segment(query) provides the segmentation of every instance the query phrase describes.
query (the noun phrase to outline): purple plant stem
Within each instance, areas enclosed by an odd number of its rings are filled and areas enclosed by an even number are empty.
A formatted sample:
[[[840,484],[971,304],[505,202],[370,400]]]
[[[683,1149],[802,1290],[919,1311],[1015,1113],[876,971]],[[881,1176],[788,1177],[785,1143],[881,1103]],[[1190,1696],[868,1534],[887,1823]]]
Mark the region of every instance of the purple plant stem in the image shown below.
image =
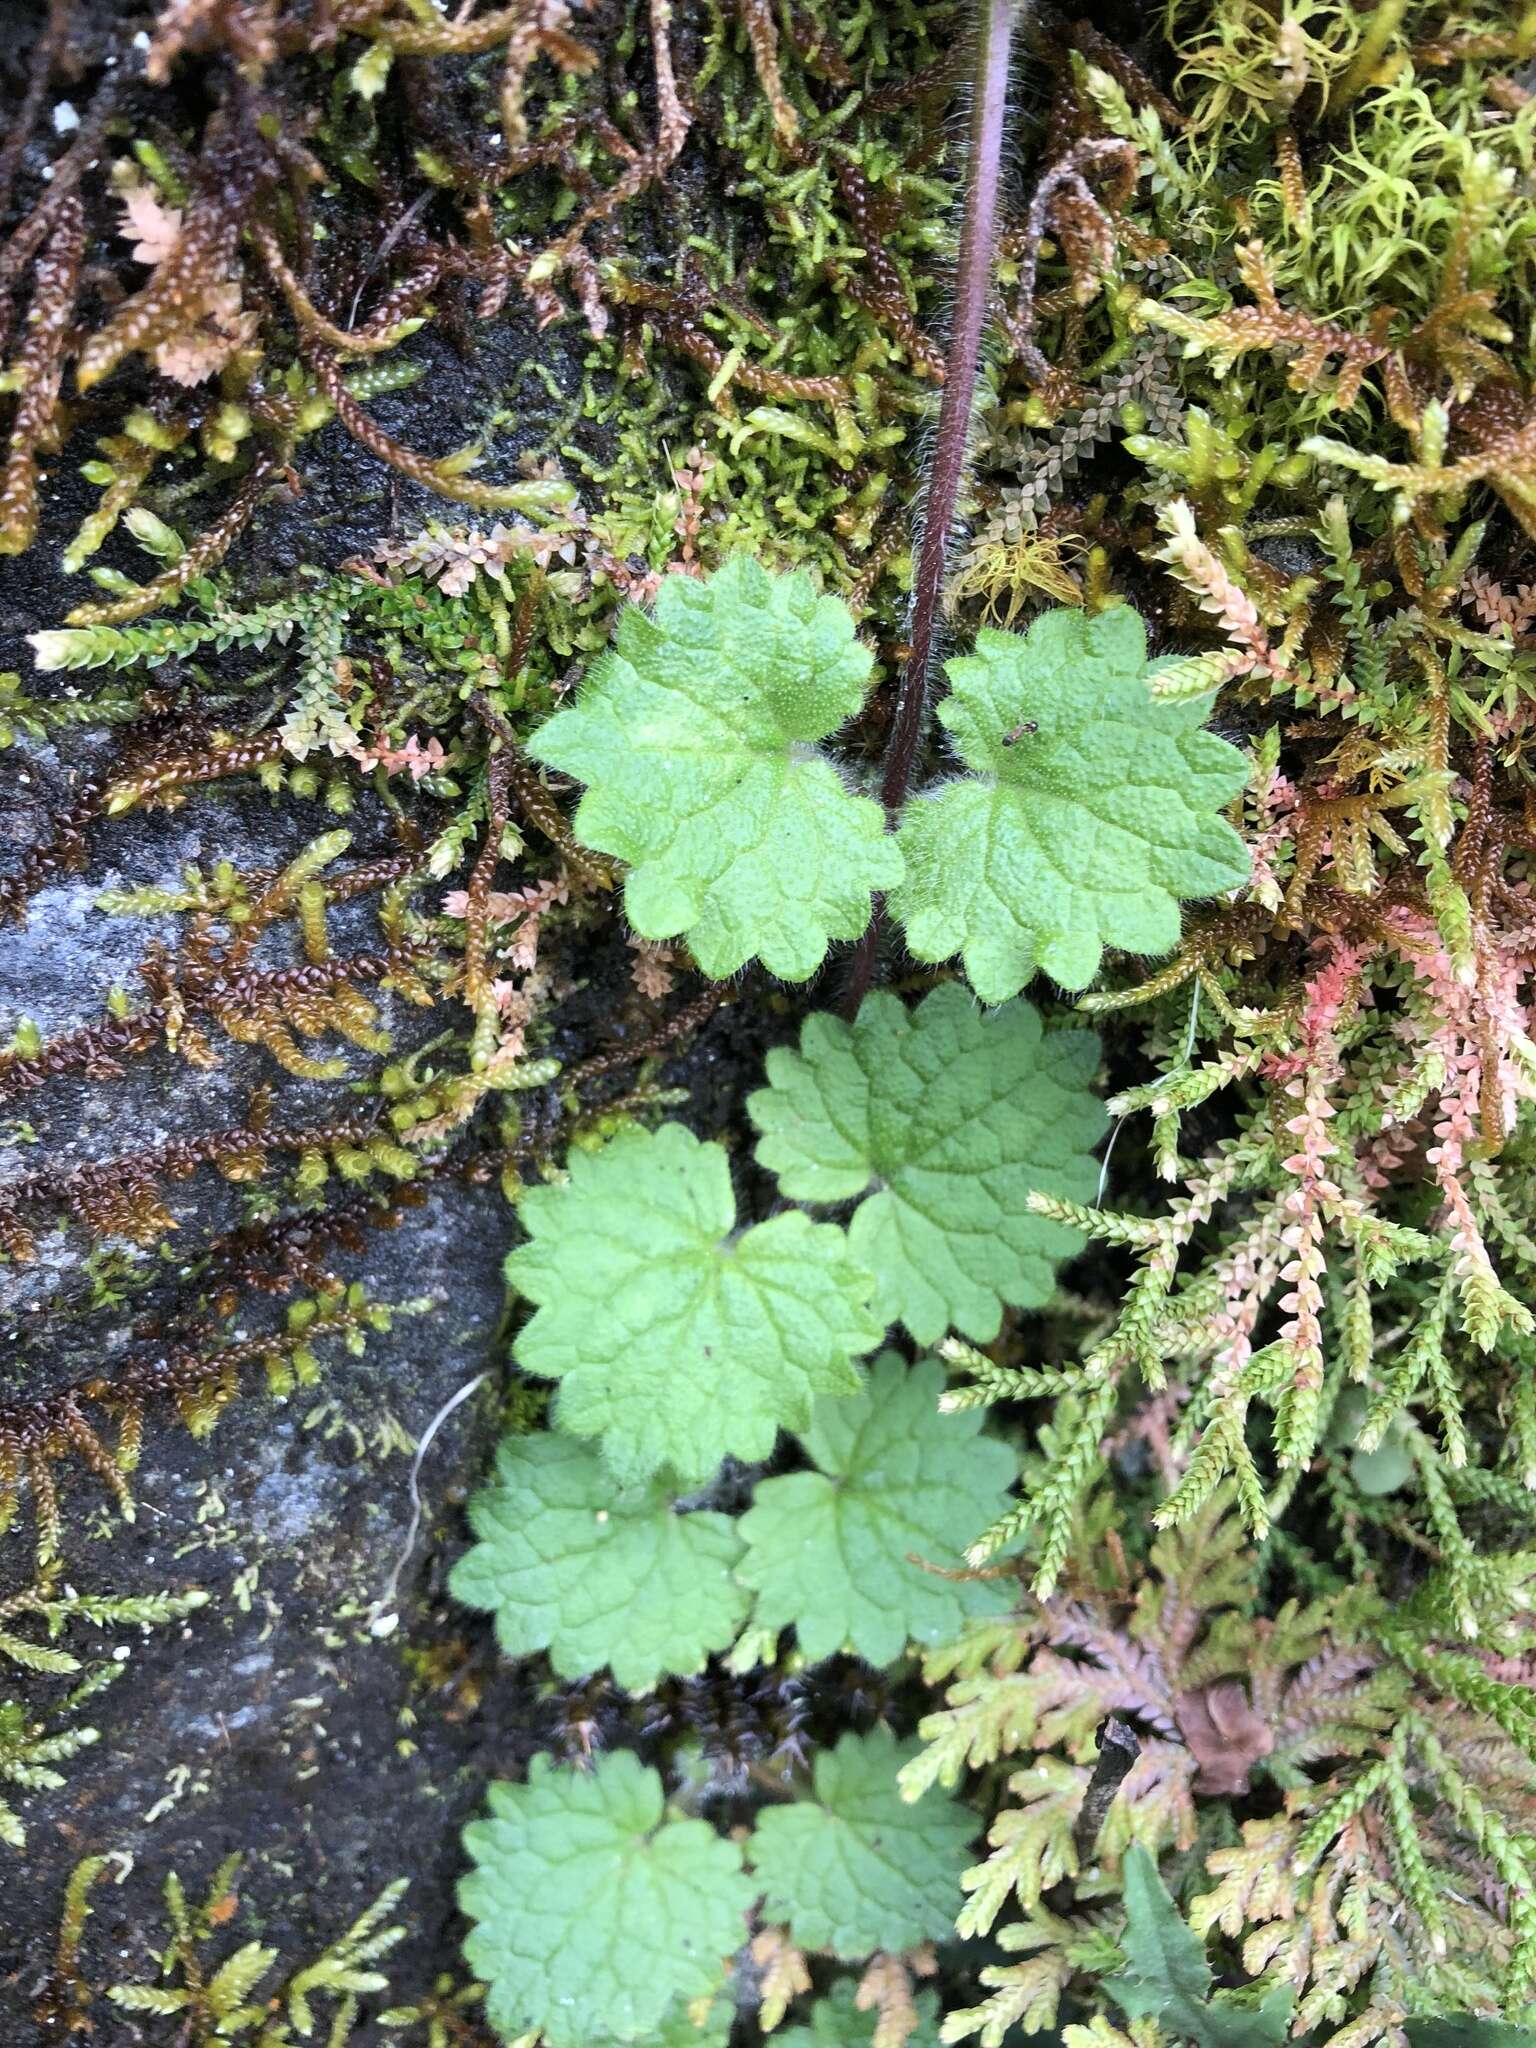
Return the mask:
[[[1002,144],[1006,119],[1010,45],[1020,0],[980,0],[970,133],[951,334],[945,358],[945,378],[923,505],[910,620],[910,654],[904,670],[883,771],[881,797],[893,830],[904,807],[923,735],[938,616],[958,498],[966,468],[978,364],[990,297]],[[882,912],[878,904],[855,953],[846,998],[848,1013],[855,1013],[873,978]]]

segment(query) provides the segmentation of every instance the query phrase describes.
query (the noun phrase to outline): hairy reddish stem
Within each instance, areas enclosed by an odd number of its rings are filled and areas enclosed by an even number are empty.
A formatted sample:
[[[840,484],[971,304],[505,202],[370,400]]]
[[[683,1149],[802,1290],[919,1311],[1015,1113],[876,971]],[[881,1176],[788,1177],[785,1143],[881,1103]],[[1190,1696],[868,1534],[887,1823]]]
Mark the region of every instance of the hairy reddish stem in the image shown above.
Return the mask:
[[[981,344],[990,299],[1002,142],[1006,118],[1010,44],[1021,0],[982,0],[977,34],[970,131],[952,327],[945,358],[945,377],[921,516],[910,625],[910,646],[883,770],[881,795],[889,824],[894,828],[904,807],[923,734],[938,617],[956,508],[965,471]],[[873,979],[881,913],[878,905],[855,953],[847,995],[849,1012],[855,1011]]]

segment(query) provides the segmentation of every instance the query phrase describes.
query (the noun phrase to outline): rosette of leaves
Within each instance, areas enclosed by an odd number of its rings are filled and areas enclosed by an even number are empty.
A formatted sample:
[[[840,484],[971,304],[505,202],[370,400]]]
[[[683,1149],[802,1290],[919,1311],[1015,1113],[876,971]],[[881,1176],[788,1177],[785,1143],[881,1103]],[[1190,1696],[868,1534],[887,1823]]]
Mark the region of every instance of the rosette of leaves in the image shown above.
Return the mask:
[[[593,2042],[651,2041],[675,2006],[711,1996],[724,1982],[727,1959],[742,1939],[754,1895],[737,1846],[702,1821],[667,1814],[660,1777],[628,1752],[614,1752],[587,1771],[557,1768],[547,1756],[534,1758],[526,1784],[494,1783],[489,1790],[490,1816],[466,1827],[463,1840],[476,1867],[459,1883],[459,1905],[475,1924],[465,1942],[465,1958],[488,1987],[486,2014],[505,2038],[514,2041],[538,2027],[551,2048],[590,2048]]]
[[[513,1657],[547,1648],[555,1672],[572,1679],[609,1666],[616,1682],[630,1692],[649,1689],[665,1674],[685,1676],[701,1670],[709,1654],[732,1642],[750,1599],[731,1573],[742,1547],[731,1517],[707,1511],[679,1513],[664,1477],[618,1492],[596,1448],[560,1432],[506,1438],[498,1450],[494,1483],[472,1498],[468,1515],[479,1540],[454,1567],[449,1586],[458,1600],[495,1613],[497,1641]]]
[[[787,1923],[796,1944],[852,1960],[881,1949],[893,1955],[950,1934],[966,1848],[978,1828],[975,1814],[933,1790],[913,1804],[902,1801],[896,1773],[916,1752],[917,1744],[899,1743],[889,1727],[878,1725],[865,1735],[850,1733],[815,1759],[814,1797],[764,1809],[757,1820],[749,1850],[768,1920]]]
[[[561,1381],[554,1417],[564,1431],[600,1438],[608,1461],[623,1484],[639,1483],[665,1463],[688,1481],[707,1480],[727,1454],[750,1460],[769,1456],[779,1427],[804,1429],[819,1395],[855,1392],[861,1380],[854,1359],[878,1344],[884,1327],[869,1306],[874,1280],[851,1256],[843,1230],[791,1212],[738,1232],[727,1153],[673,1122],[655,1132],[625,1131],[598,1153],[571,1152],[568,1182],[528,1192],[519,1212],[531,1240],[507,1258],[508,1279],[537,1309],[515,1343],[516,1360],[529,1373]]]
[[[802,1444],[817,1469],[761,1480],[739,1529],[747,1547],[737,1575],[757,1591],[756,1622],[771,1630],[794,1624],[803,1654],[819,1660],[845,1647],[876,1666],[897,1658],[910,1640],[930,1646],[949,1639],[972,1617],[1005,1611],[1011,1600],[1007,1582],[953,1576],[977,1527],[1004,1507],[1017,1462],[1007,1446],[981,1434],[981,1410],[944,1415],[937,1408],[946,1375],[930,1360],[909,1371],[893,1353],[876,1360],[865,1387],[852,1398],[818,1400]]]
[[[921,1344],[933,1344],[952,1326],[980,1343],[998,1335],[1003,1305],[1035,1308],[1050,1298],[1056,1264],[1081,1247],[1078,1234],[1029,1210],[1033,1190],[1085,1201],[1092,1196],[1099,1171],[1090,1151],[1106,1129],[1106,1112],[1089,1085],[1100,1055],[1097,1037],[1081,1029],[1045,1033],[1036,1010],[1021,1000],[987,1016],[960,984],[937,987],[912,1011],[889,993],[868,996],[852,1024],[822,1013],[806,1019],[799,1051],[778,1047],[766,1058],[769,1086],[748,1097],[747,1110],[761,1133],[756,1154],[792,1199],[815,1203],[859,1202],[849,1221],[850,1249],[877,1276],[876,1306],[887,1321],[901,1320]]]
[[[1214,697],[1159,701],[1150,692],[1144,628],[1136,610],[1123,604],[1091,617],[1072,609],[1043,613],[1025,636],[982,630],[972,653],[946,664],[952,690],[937,708],[968,772],[909,802],[898,833],[906,871],[887,898],[916,959],[935,964],[958,954],[979,997],[989,1004],[1005,1003],[1041,970],[1072,991],[1092,982],[1107,946],[1149,956],[1168,952],[1180,939],[1180,903],[1237,887],[1249,873],[1249,858],[1237,832],[1219,813],[1248,779],[1242,753],[1203,728]]]
[[[889,888],[901,874],[901,858],[877,803],[847,791],[838,770],[816,745],[861,709],[872,660],[855,638],[851,614],[800,573],[773,576],[742,555],[705,580],[675,575],[662,584],[653,618],[633,607],[621,617],[614,650],[594,666],[572,705],[557,712],[529,741],[533,757],[588,784],[574,820],[583,844],[629,863],[625,907],[636,932],[651,941],[686,937],[700,968],[712,977],[731,975],[756,955],[776,975],[803,981],[821,964],[830,940],[857,938],[869,921],[873,891]]]

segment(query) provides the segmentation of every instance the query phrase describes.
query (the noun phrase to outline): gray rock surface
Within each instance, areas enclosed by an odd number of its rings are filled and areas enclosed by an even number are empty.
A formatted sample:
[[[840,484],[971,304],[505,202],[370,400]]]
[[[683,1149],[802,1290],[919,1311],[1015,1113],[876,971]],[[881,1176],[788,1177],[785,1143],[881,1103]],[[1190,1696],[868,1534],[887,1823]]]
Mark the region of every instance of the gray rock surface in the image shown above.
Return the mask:
[[[411,1932],[389,1963],[396,1998],[418,1995],[457,1961],[458,1829],[482,1801],[486,1777],[518,1769],[551,1735],[536,1676],[500,1662],[482,1619],[451,1606],[442,1587],[464,1535],[461,1508],[495,1437],[506,1356],[501,1262],[516,1225],[498,1189],[450,1168],[423,1185],[421,1202],[320,1258],[379,1302],[425,1301],[354,1356],[330,1340],[318,1383],[274,1399],[255,1363],[211,1434],[191,1435],[166,1401],[149,1405],[130,1524],[77,1456],[60,1460],[64,1588],[114,1597],[202,1588],[208,1604],[171,1627],[147,1631],[72,1626],[62,1644],[88,1668],[116,1669],[114,1682],[57,1724],[95,1727],[100,1739],[61,1768],[63,1788],[7,1792],[28,1833],[24,1854],[0,1846],[0,2044],[34,2040],[69,1871],[87,1854],[132,1859],[124,1880],[97,1884],[85,1951],[95,2042],[145,2039],[140,2023],[103,1999],[105,1983],[153,1976],[166,1933],[159,1892],[171,1869],[197,1897],[227,1854],[244,1856],[241,1909],[218,1953],[257,1938],[281,1951],[271,1982],[318,1954],[392,1878],[411,1880],[400,1914]],[[31,899],[27,925],[0,928],[0,1043],[27,1017],[48,1037],[97,1019],[113,988],[135,992],[146,946],[176,940],[177,918],[108,915],[98,904],[105,890],[176,883],[189,860],[271,868],[336,821],[319,803],[272,799],[247,777],[196,793],[179,810],[139,810],[91,826],[87,870],[56,876]],[[249,1217],[251,1192],[207,1168],[163,1190],[178,1227],[150,1250],[96,1240],[58,1212],[37,1212],[35,1260],[0,1263],[0,1408],[12,1412],[211,1324],[209,1261]],[[293,1079],[262,1050],[214,1035],[221,1064],[205,1072],[158,1046],[113,1080],[67,1076],[0,1104],[0,1182],[105,1160],[244,1121],[254,1087],[275,1087],[274,1123],[298,1124],[354,1110],[346,1085]],[[268,508],[234,563],[255,581],[304,559],[337,560],[389,525],[407,532],[428,508],[333,429],[304,446],[306,495],[299,506]],[[53,746],[22,740],[0,760],[0,874],[15,873],[61,803],[114,744],[108,735],[68,732]],[[512,322],[472,370],[438,361],[431,402],[414,392],[375,408],[392,430],[434,446],[466,440],[528,336]],[[60,621],[81,590],[58,579],[50,540],[0,570],[0,663],[33,681],[25,633]],[[576,967],[552,1040],[570,1058],[611,1044],[628,962],[618,934]],[[741,1064],[729,1024],[716,1023],[683,1069],[702,1127],[713,1127]],[[486,1382],[450,1416],[422,1462],[423,1526],[411,1557],[399,1563],[411,1513],[411,1451],[442,1406],[479,1374]],[[52,1721],[74,1683],[0,1663],[0,1693]],[[0,1609],[33,1578],[27,1499],[0,1547]],[[396,846],[384,808],[365,794],[351,818],[352,860]],[[226,1334],[238,1337],[281,1323],[285,1304],[248,1290]],[[333,918],[338,951],[378,945],[371,907],[362,903]],[[406,1047],[446,1021],[381,998],[385,1019]],[[59,463],[52,526],[66,532],[82,507],[71,464]],[[299,959],[291,923],[263,944],[266,965]],[[377,1604],[400,1566],[393,1629],[380,1628]],[[286,1163],[260,1183],[283,1213]],[[360,1075],[379,1058],[329,1039]],[[116,1440],[101,1403],[84,1403],[89,1422]]]

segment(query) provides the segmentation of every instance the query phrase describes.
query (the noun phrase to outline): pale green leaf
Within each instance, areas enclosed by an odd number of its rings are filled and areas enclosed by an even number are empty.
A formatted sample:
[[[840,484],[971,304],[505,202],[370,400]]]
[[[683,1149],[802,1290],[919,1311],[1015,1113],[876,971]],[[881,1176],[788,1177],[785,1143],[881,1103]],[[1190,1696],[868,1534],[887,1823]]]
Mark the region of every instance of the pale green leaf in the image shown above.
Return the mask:
[[[850,1249],[877,1277],[876,1306],[887,1321],[901,1320],[921,1344],[934,1343],[952,1326],[979,1343],[992,1340],[1000,1328],[1002,1306],[1035,1307],[1050,1298],[1056,1264],[1081,1247],[1079,1234],[1029,1211],[1032,1189],[1086,1201],[1097,1186],[1098,1168],[1090,1153],[1107,1125],[1106,1111],[1088,1086],[1098,1061],[1098,1039],[1087,1031],[1044,1032],[1035,1009],[1021,1000],[988,1015],[959,983],[947,983],[909,1011],[893,994],[870,995],[852,1025],[824,1013],[806,1019],[799,1052],[780,1047],[767,1055],[768,1086],[748,1097],[748,1113],[762,1134],[756,1154],[794,1200],[825,1204],[861,1198],[849,1224]]]
[[[907,872],[888,899],[916,959],[938,963],[960,953],[973,987],[986,1003],[1006,1002],[1040,969],[1069,989],[1082,989],[1096,976],[1105,946],[1153,956],[1171,950],[1180,936],[1179,903],[1239,886],[1250,871],[1242,840],[1218,812],[1246,782],[1246,763],[1237,748],[1201,729],[1213,700],[1161,701],[1149,694],[1143,623],[1124,604],[1091,617],[1068,609],[1042,614],[1025,636],[983,630],[974,654],[948,663],[952,690],[937,710],[970,772],[909,803],[898,834]]]
[[[574,821],[583,844],[629,863],[625,908],[636,931],[653,941],[685,936],[701,968],[714,977],[730,975],[756,955],[773,974],[803,981],[822,963],[830,939],[855,939],[869,921],[872,893],[897,881],[903,862],[877,803],[847,791],[838,769],[815,745],[860,710],[869,681],[871,658],[855,639],[850,613],[800,573],[773,576],[743,555],[706,580],[678,575],[662,583],[653,619],[633,608],[620,620],[615,651],[593,668],[572,705],[559,711],[529,741],[533,757],[589,784]]]
[[[277,1959],[279,1950],[252,1940],[244,1944],[225,1960],[207,1986],[207,1997],[211,2010],[222,2019],[226,2019],[248,2000],[249,1996]]]
[[[1413,1479],[1417,1468],[1413,1448],[1417,1427],[1404,1412],[1381,1414],[1381,1408],[1391,1409],[1391,1401],[1373,1403],[1364,1386],[1352,1384],[1344,1388],[1331,1418],[1325,1440],[1326,1448],[1349,1453],[1349,1474],[1355,1486],[1367,1496],[1382,1497],[1398,1492]],[[1365,1426],[1374,1406],[1378,1410],[1372,1421],[1373,1447],[1364,1447]],[[1433,1321],[1419,1325],[1432,1336],[1437,1332]]]
[[[1356,1447],[1351,1455],[1349,1468],[1352,1481],[1361,1493],[1370,1496],[1383,1496],[1399,1492],[1413,1477],[1416,1467],[1404,1418],[1395,1415],[1388,1423],[1379,1446],[1370,1451]]]
[[[724,1982],[726,1961],[743,1939],[755,1889],[742,1873],[740,1850],[703,1821],[666,1815],[660,1778],[629,1752],[604,1756],[589,1772],[557,1767],[545,1756],[534,1758],[526,1785],[495,1783],[489,1789],[490,1817],[468,1825],[463,1838],[476,1867],[459,1884],[459,1903],[475,1925],[465,1941],[465,1959],[488,1986],[487,2014],[508,2040],[540,2027],[553,2048],[587,2048],[592,2040],[648,2041],[673,2006],[713,1993]]]
[[[127,2010],[145,2011],[161,2016],[170,2016],[185,2009],[191,2001],[191,1992],[178,1988],[164,1988],[148,1985],[118,1985],[109,1987],[107,1995],[114,2003]]]
[[[1017,1464],[1011,1449],[981,1434],[981,1410],[945,1415],[937,1407],[947,1379],[939,1365],[927,1361],[909,1372],[893,1353],[876,1360],[865,1388],[854,1397],[818,1400],[802,1442],[818,1469],[762,1480],[739,1527],[748,1547],[737,1574],[758,1593],[754,1622],[773,1631],[794,1624],[802,1652],[817,1660],[846,1647],[876,1666],[898,1657],[910,1640],[929,1646],[948,1640],[973,1616],[1002,1611],[1011,1603],[1006,1582],[950,1578],[922,1568],[925,1562],[951,1572],[963,1567],[966,1544],[1002,1513]]]
[[[701,1670],[709,1654],[731,1643],[750,1601],[731,1573],[742,1546],[731,1517],[709,1512],[676,1513],[673,1488],[657,1478],[634,1489],[618,1490],[597,1449],[573,1438],[548,1432],[506,1439],[498,1449],[495,1481],[470,1501],[470,1521],[480,1541],[456,1564],[449,1584],[457,1599],[495,1613],[498,1642],[513,1657],[547,1648],[556,1672],[573,1679],[609,1666],[617,1683],[628,1691],[648,1690],[665,1674],[688,1675]]]
[[[761,1811],[748,1850],[765,1899],[764,1918],[787,1923],[797,1945],[854,1960],[880,1949],[895,1953],[950,1934],[960,1902],[960,1878],[977,1816],[939,1792],[930,1792],[913,1804],[903,1803],[896,1782],[898,1769],[915,1753],[917,1744],[898,1743],[888,1727],[878,1726],[867,1735],[845,1734],[834,1750],[817,1756],[814,1772],[814,1797]]]
[[[372,43],[352,66],[348,76],[353,90],[365,101],[373,100],[382,90],[387,80],[394,53],[386,43]]]
[[[560,1380],[556,1422],[579,1436],[600,1436],[611,1465],[626,1483],[638,1482],[665,1462],[689,1481],[708,1479],[728,1453],[750,1461],[770,1455],[779,1428],[804,1429],[817,1395],[855,1392],[861,1380],[853,1359],[878,1343],[884,1327],[869,1307],[874,1280],[850,1257],[844,1232],[793,1211],[737,1233],[729,1161],[723,1148],[672,1122],[657,1132],[626,1131],[597,1154],[572,1150],[568,1182],[528,1192],[519,1211],[532,1240],[507,1258],[508,1279],[538,1308],[515,1344],[518,1361],[530,1374]]]
[[[54,1675],[67,1675],[79,1669],[79,1661],[69,1653],[36,1643],[0,1628],[0,1655],[26,1668]]]

